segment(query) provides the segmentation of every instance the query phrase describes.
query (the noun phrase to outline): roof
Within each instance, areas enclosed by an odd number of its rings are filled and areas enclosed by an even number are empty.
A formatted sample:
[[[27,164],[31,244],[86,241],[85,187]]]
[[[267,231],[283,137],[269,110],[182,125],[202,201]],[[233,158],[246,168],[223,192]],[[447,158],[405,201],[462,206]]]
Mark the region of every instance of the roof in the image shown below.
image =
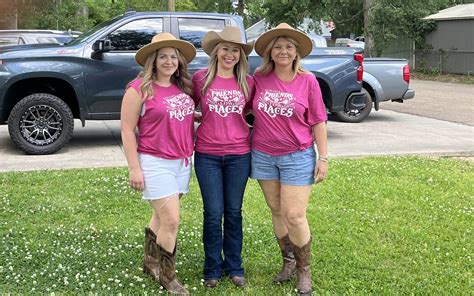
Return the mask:
[[[435,14],[430,15],[422,19],[431,20],[449,20],[470,19],[474,19],[474,4],[461,4],[463,5],[459,5],[455,6],[442,10]]]

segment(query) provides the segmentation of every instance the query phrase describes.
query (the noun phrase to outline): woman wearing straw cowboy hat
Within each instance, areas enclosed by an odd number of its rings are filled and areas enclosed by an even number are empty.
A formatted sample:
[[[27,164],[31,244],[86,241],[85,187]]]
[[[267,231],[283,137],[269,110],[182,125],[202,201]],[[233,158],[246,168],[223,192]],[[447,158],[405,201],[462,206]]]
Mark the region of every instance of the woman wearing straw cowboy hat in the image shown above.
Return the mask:
[[[196,133],[195,154],[195,169],[203,200],[203,241],[205,254],[204,267],[204,286],[211,288],[216,286],[223,273],[229,276],[232,282],[240,288],[246,285],[241,255],[242,247],[242,217],[241,212],[243,196],[250,171],[250,153],[249,128],[245,121],[245,107],[252,94],[253,82],[248,73],[247,55],[252,51],[253,46],[242,41],[241,30],[237,27],[227,26],[220,32],[209,31],[203,38],[202,43],[203,50],[210,56],[208,68],[196,72],[193,77],[196,105],[201,104],[202,121]],[[222,229],[222,218],[224,221]]]
[[[252,135],[252,164],[251,177],[258,180],[272,214],[273,229],[283,257],[283,267],[274,280],[279,283],[289,281],[296,268],[298,293],[305,295],[312,292],[310,265],[311,243],[310,230],[306,216],[306,212],[313,182],[321,182],[326,176],[328,168],[327,151],[326,112],[318,83],[314,75],[301,67],[300,61],[312,51],[312,43],[309,36],[283,23],[261,35],[255,43],[255,51],[264,59],[254,75],[255,87],[255,95],[253,101],[253,110],[255,117],[254,127]],[[317,160],[313,142],[317,144],[318,156]]]
[[[122,102],[121,117],[122,139],[129,170],[129,181],[132,188],[143,192],[143,199],[150,202],[153,212],[149,224],[145,230],[144,261],[144,271],[157,281],[169,292],[175,294],[188,294],[186,288],[177,281],[175,271],[176,249],[176,241],[179,222],[179,196],[188,192],[189,182],[191,174],[191,157],[193,153],[193,137],[194,103],[191,97],[193,90],[192,83],[187,72],[187,63],[193,59],[196,53],[194,46],[190,43],[176,39],[172,34],[162,33],[153,37],[152,41],[137,52],[135,59],[144,68],[128,86]],[[138,136],[134,133],[138,129]]]

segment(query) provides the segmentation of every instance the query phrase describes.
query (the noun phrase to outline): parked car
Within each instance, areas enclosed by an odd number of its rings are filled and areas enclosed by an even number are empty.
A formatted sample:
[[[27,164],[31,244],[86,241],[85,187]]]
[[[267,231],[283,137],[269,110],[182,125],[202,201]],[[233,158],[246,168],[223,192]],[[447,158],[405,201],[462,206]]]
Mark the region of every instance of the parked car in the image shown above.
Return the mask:
[[[364,49],[365,47],[365,42],[361,41],[358,41],[347,38],[337,38],[335,42],[335,46],[338,47],[355,47]],[[362,37],[357,37],[360,38],[364,38]],[[358,40],[360,40],[359,38]]]
[[[191,72],[207,67],[209,57],[201,49],[201,40],[205,33],[211,30],[220,30],[227,25],[238,26],[244,32],[242,18],[234,15],[208,13],[128,12],[95,27],[64,46],[48,46],[36,44],[0,48],[0,124],[7,123],[10,136],[17,147],[29,154],[46,154],[56,152],[68,142],[72,135],[75,118],[81,119],[83,126],[87,120],[96,120],[119,119],[121,102],[127,83],[134,78],[141,69],[134,59],[136,51],[149,42],[154,35],[161,32],[168,32],[195,45],[198,50],[196,57],[188,67]],[[362,83],[362,63],[363,57],[360,49],[346,48],[326,48],[314,48],[312,54],[302,60],[303,67],[315,75],[321,87],[324,102],[328,112],[341,112],[365,107],[366,95],[361,91]],[[261,58],[254,52],[249,56],[250,72],[254,72],[255,68],[261,64]],[[242,35],[245,43],[246,36]]]
[[[75,36],[78,36],[80,32],[74,31],[69,31],[43,30],[0,30],[0,47],[3,46],[19,45],[28,44],[46,43],[55,44],[65,44],[73,40]]]

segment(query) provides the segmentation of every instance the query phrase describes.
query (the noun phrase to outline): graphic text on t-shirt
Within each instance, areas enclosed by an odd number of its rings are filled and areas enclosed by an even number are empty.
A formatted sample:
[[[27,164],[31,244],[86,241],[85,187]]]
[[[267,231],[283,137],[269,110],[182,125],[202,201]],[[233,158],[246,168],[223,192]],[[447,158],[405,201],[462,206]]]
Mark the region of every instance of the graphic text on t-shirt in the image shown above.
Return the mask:
[[[273,118],[278,115],[287,117],[291,117],[293,114],[295,97],[290,93],[283,92],[272,90],[263,90],[258,98],[257,105],[258,110],[261,110],[266,113]]]
[[[218,114],[222,117],[226,117],[232,113],[242,114],[243,109],[245,104],[243,94],[238,90],[212,89],[208,93],[206,102],[208,105],[210,112],[214,112]]]
[[[182,122],[186,115],[192,115],[194,112],[194,104],[191,98],[186,94],[182,93],[180,94],[174,95],[163,98],[163,102],[166,106],[166,109],[169,115],[170,119],[176,119]]]

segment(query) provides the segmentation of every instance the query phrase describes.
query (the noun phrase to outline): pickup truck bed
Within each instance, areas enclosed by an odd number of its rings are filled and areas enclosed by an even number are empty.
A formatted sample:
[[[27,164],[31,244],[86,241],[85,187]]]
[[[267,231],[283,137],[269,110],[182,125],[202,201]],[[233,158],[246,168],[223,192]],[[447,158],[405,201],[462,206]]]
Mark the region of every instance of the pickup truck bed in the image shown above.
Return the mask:
[[[410,74],[410,68],[407,60],[403,59],[389,58],[382,58],[365,58],[363,65],[364,69],[363,78],[363,86],[362,90],[365,94],[365,101],[362,105],[366,107],[359,106],[354,109],[348,108],[344,111],[337,114],[339,119],[348,122],[360,122],[369,116],[373,104],[375,111],[379,110],[379,102],[392,101],[401,103],[405,100],[411,99],[415,96],[415,91],[409,88]]]
[[[407,59],[383,58],[366,58],[364,61],[364,83],[368,85],[372,90],[374,96],[373,98],[374,102],[393,101],[401,101],[413,98],[415,93],[413,89],[409,89],[409,83],[410,75],[408,63]]]

